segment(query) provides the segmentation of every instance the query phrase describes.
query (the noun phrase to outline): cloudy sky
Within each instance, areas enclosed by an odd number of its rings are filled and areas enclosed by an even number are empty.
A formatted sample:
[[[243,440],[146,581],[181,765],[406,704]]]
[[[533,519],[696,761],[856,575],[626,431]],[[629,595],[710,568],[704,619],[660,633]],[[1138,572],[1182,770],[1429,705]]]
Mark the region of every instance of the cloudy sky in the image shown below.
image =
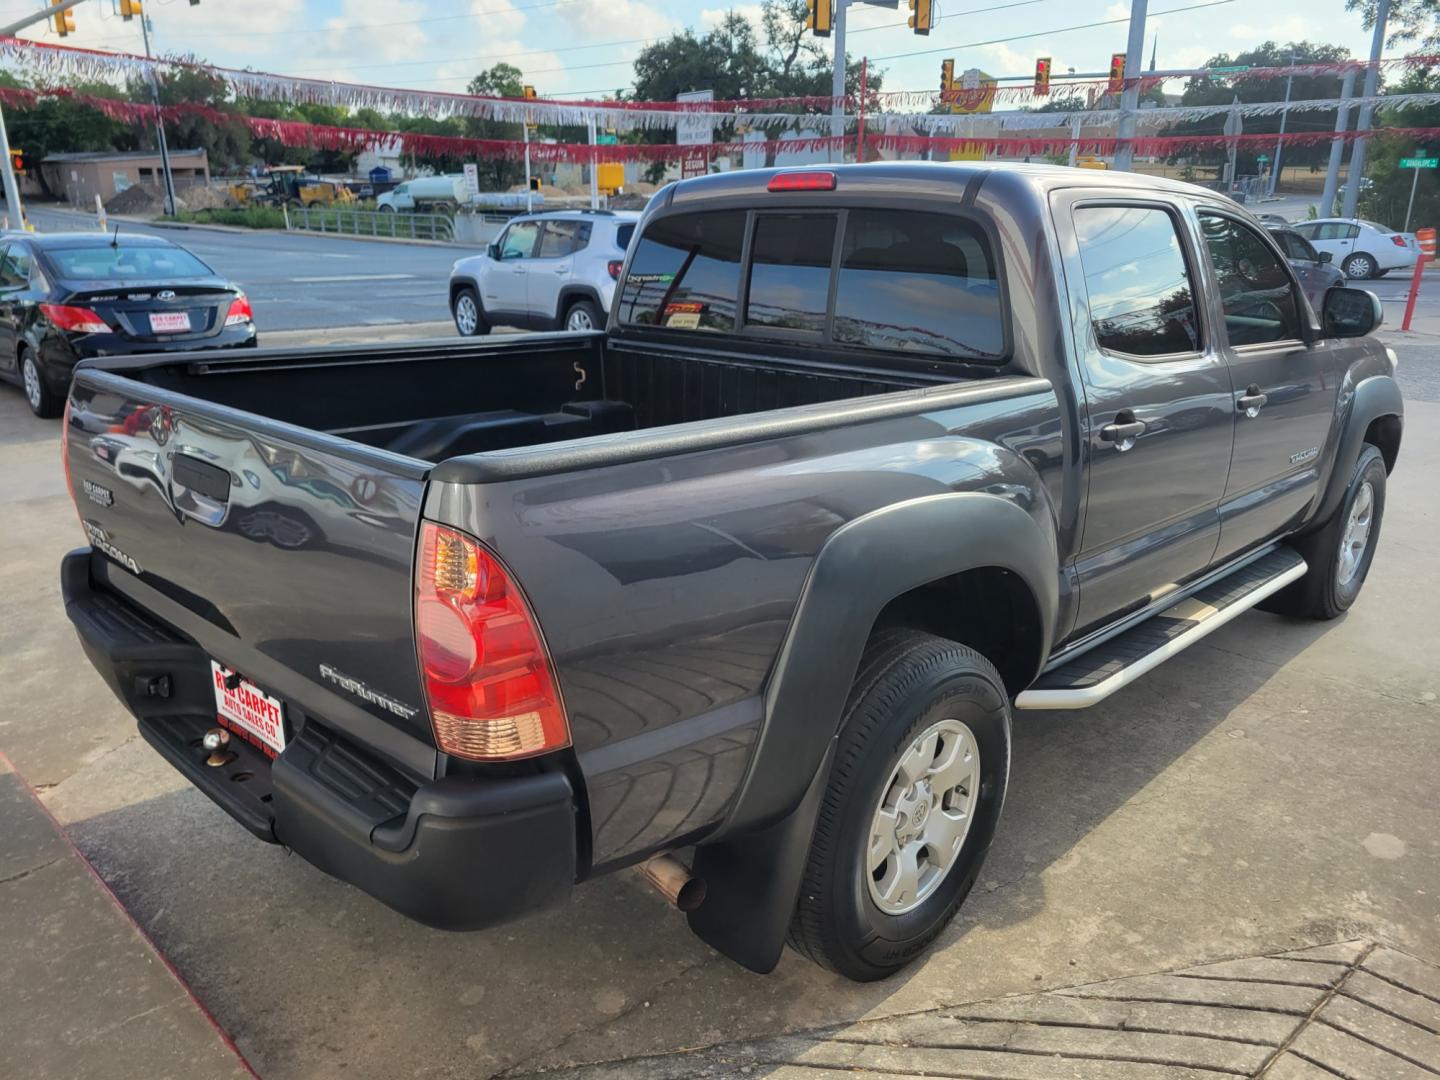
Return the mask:
[[[200,0],[147,0],[157,51],[193,53],[218,64],[415,89],[461,90],[474,73],[502,60],[521,68],[543,97],[597,95],[631,83],[631,60],[645,43],[686,27],[705,29],[729,9],[713,0]],[[1036,56],[1051,55],[1055,72],[1103,70],[1111,53],[1125,49],[1129,0],[936,0],[941,19],[928,39],[908,32],[903,1],[900,11],[861,4],[852,7],[850,52],[875,58],[890,89],[929,89],[937,83],[940,59],[953,56],[959,70],[977,66],[994,75],[1029,73]],[[1265,40],[1310,40],[1345,45],[1358,57],[1368,53],[1369,37],[1341,0],[1235,0],[1187,11],[1208,0],[1152,0],[1146,52],[1157,35],[1160,68],[1196,65],[1217,52],[1238,51]],[[63,43],[118,51],[141,51],[139,25],[112,14],[112,0],[88,0],[77,11],[78,31]],[[42,0],[0,0],[0,14],[7,22],[39,7]],[[736,3],[732,9],[758,20],[759,3]],[[59,42],[49,27],[26,33]]]

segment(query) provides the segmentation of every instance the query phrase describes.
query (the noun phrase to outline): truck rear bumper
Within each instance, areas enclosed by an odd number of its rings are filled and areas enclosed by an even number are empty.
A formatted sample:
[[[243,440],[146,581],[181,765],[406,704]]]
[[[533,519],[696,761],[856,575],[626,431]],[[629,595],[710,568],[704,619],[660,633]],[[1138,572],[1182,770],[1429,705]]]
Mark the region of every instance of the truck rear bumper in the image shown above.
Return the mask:
[[[549,772],[499,779],[446,778],[418,784],[379,758],[308,718],[274,761],[239,738],[230,740],[234,759],[213,768],[198,741],[216,722],[208,655],[130,601],[92,584],[90,548],[65,555],[61,575],[65,606],[87,656],[137,720],[144,739],[202,791],[257,837],[287,846],[326,873],[354,885],[412,919],[440,929],[480,929],[564,900],[574,882],[577,866],[575,797],[564,773]]]

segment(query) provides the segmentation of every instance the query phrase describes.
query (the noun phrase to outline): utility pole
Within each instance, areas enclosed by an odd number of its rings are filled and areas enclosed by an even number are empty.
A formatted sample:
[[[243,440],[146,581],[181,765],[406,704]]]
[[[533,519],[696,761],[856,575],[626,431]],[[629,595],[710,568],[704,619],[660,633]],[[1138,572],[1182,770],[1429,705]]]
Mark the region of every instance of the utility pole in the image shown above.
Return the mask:
[[[844,162],[844,143],[839,141],[844,134],[846,119],[845,109],[846,59],[845,39],[846,35],[846,12],[851,0],[834,0],[833,26],[834,60],[832,80],[832,103],[831,134],[833,142],[829,152],[830,161],[835,161],[837,153],[839,162]]]
[[[163,117],[160,112],[161,104],[156,73],[153,62],[147,65],[147,71],[153,103],[156,109],[156,127],[164,181],[166,215],[173,218],[176,214],[176,198]],[[150,19],[147,15],[141,14],[140,18],[145,51],[147,62],[152,59],[149,30]]]
[[[0,169],[0,179],[3,183],[7,212],[12,228],[23,229],[25,225],[23,206],[15,174],[7,130],[2,110],[0,110],[0,155],[3,159],[3,165]],[[85,0],[66,0],[0,28],[0,36],[13,37],[27,27],[62,14],[79,5]]]
[[[1344,149],[1344,141],[1340,136],[1348,129],[1348,102],[1353,96],[1356,77],[1356,68],[1349,68],[1343,78],[1334,130],[1337,137],[1332,139],[1319,214],[1320,218],[1332,216],[1338,189],[1338,177]]]
[[[1345,190],[1342,214],[1344,218],[1354,218],[1357,213],[1361,183],[1363,178],[1366,153],[1366,140],[1363,134],[1370,129],[1374,108],[1368,102],[1361,106],[1356,130],[1359,135],[1353,146]],[[1366,99],[1373,98],[1378,91],[1379,65],[1384,44],[1386,27],[1390,6],[1390,0],[1377,0],[1375,22],[1369,66],[1366,72],[1363,95]]]
[[[1122,94],[1121,105],[1122,111],[1117,133],[1120,141],[1114,159],[1115,168],[1125,172],[1133,168],[1133,142],[1137,131],[1139,98],[1147,6],[1147,0],[1132,0],[1125,68],[1125,84]]]
[[[588,140],[590,148],[589,165],[590,209],[599,209],[598,180],[598,154],[596,150],[597,140],[597,125],[593,114],[588,121]]]
[[[1291,98],[1291,92],[1293,80],[1293,71],[1287,77],[1284,101],[1285,107],[1282,109],[1276,148],[1272,165],[1271,175],[1268,193],[1271,198],[1275,197],[1282,156],[1283,141],[1288,115],[1288,104]],[[1296,57],[1292,51],[1289,64],[1292,69],[1295,64]]]

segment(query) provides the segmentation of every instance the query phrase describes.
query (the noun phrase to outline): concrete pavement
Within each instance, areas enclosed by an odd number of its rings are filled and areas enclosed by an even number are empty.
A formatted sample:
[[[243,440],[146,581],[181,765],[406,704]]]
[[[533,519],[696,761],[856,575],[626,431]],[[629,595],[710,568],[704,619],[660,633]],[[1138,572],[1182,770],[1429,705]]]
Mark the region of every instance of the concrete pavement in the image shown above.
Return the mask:
[[[241,1080],[255,1075],[234,1047],[49,816],[4,755],[0,754],[0,899],[7,916],[0,920],[0,986],[4,987],[4,1007],[0,1009],[0,1074],[25,1063],[24,1074],[34,1080],[78,1080],[144,1076],[153,1080]]]
[[[996,846],[969,904],[922,965],[880,984],[850,985],[788,954],[772,977],[743,973],[693,938],[676,915],[629,874],[585,884],[568,907],[485,933],[450,936],[411,924],[297,859],[253,840],[137,740],[132,722],[85,662],[58,601],[58,557],[83,540],[59,476],[55,423],[30,418],[15,387],[0,388],[0,514],[8,525],[0,577],[0,746],[264,1077],[477,1077],[777,1037],[1246,956],[1362,938],[1436,964],[1440,959],[1440,814],[1435,801],[1440,645],[1436,608],[1440,396],[1434,340],[1394,337],[1409,401],[1405,443],[1391,484],[1381,549],[1362,599],[1345,619],[1321,625],[1250,613],[1086,714],[1023,714],[1017,718],[1012,788]]]

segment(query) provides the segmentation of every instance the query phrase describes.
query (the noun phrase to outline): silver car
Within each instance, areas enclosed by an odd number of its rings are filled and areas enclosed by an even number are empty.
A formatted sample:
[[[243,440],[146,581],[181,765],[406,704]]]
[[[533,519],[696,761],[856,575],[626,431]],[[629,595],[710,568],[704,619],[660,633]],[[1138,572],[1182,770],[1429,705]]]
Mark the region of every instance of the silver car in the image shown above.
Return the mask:
[[[449,282],[449,304],[460,336],[484,334],[498,324],[526,329],[586,331],[604,328],[626,251],[640,217],[639,211],[565,210],[521,215],[513,219],[485,253],[456,261]]]
[[[1307,240],[1290,226],[1269,225],[1269,232],[1286,255],[1313,309],[1318,312],[1322,309],[1324,296],[1328,289],[1345,283],[1345,275],[1332,264],[1332,254],[1327,251],[1317,251]]]

